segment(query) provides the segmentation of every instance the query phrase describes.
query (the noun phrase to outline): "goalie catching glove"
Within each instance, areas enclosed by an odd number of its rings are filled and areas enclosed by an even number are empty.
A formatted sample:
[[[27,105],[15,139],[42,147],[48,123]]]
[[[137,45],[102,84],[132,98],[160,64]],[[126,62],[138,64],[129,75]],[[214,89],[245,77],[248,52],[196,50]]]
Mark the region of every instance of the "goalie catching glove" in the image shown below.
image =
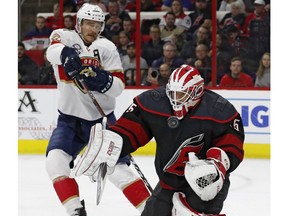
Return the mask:
[[[221,149],[216,147],[212,147],[207,151],[206,155],[206,159],[200,160],[196,157],[194,152],[189,152],[189,160],[186,164],[184,174],[187,181],[195,193],[204,201],[208,201],[214,199],[215,197],[222,188],[225,179],[226,173],[230,166],[230,161],[226,153]]]
[[[72,176],[78,177],[83,174],[88,176],[92,176],[98,170],[101,163],[106,163],[109,168],[113,169],[120,155],[122,147],[123,141],[121,137],[116,133],[105,129],[107,124],[105,124],[98,123],[92,127],[91,130],[89,142],[85,150],[80,159],[75,166],[72,171]]]

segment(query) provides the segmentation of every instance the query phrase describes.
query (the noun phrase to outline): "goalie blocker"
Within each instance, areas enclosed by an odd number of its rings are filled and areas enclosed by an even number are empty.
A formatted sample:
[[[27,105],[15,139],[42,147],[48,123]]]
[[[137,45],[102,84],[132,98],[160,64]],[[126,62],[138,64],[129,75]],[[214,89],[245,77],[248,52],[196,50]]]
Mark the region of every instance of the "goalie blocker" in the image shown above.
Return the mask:
[[[98,123],[92,127],[91,130],[89,142],[85,150],[80,159],[75,166],[72,171],[72,176],[78,177],[83,174],[89,176],[93,176],[98,169],[101,163],[107,163],[108,169],[113,170],[115,165],[119,158],[121,151],[123,143],[122,137],[114,132],[105,129],[107,124]]]
[[[98,174],[100,165],[106,162],[107,166],[107,174],[109,179],[117,188],[121,189],[125,196],[136,209],[141,213],[145,206],[146,200],[149,198],[150,194],[142,180],[133,173],[128,167],[126,163],[117,163],[121,152],[123,142],[121,137],[116,133],[106,129],[106,122],[104,117],[103,120],[102,125],[99,123],[95,125],[91,128],[90,138],[87,147],[82,155],[80,159],[75,166],[72,171],[72,176],[79,176],[83,174],[89,177],[92,182],[96,181],[95,177]],[[97,184],[102,184],[101,191],[97,192],[100,197],[98,201],[99,202],[105,186],[106,177],[107,176],[103,177],[103,182],[97,182]]]

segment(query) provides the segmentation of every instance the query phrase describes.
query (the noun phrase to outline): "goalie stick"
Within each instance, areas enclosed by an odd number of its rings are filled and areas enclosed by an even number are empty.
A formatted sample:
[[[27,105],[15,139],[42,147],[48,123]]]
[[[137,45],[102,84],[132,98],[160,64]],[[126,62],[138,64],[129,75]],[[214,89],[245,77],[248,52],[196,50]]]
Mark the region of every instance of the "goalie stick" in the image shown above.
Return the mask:
[[[92,179],[97,182],[97,187],[96,206],[100,203],[106,181],[107,171],[107,165],[106,163],[102,163],[99,168],[96,179],[95,180],[92,176]],[[92,101],[95,106],[103,118],[105,119],[106,115],[96,99],[91,91],[85,82],[83,78],[82,78],[78,76],[74,79],[77,79],[88,94]],[[151,194],[153,190],[147,179],[145,177],[137,163],[135,161],[131,154],[129,154],[129,157],[134,167],[143,181],[148,190],[149,190]],[[106,117],[108,127],[111,125],[107,118]]]

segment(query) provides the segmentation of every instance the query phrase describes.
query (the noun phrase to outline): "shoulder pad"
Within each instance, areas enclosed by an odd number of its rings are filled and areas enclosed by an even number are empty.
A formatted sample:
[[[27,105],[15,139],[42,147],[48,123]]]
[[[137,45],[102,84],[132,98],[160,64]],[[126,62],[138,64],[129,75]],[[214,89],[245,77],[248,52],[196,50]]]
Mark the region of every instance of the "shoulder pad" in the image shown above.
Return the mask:
[[[173,112],[165,91],[165,87],[159,87],[159,88],[148,90],[144,92],[135,98],[139,107],[147,112],[165,116],[170,116]]]
[[[238,115],[238,113],[234,106],[226,99],[224,98],[220,95],[212,91],[205,89],[205,92],[201,101],[198,108],[196,110],[192,115],[191,118],[198,118],[210,120],[223,123],[231,121],[234,118]]]

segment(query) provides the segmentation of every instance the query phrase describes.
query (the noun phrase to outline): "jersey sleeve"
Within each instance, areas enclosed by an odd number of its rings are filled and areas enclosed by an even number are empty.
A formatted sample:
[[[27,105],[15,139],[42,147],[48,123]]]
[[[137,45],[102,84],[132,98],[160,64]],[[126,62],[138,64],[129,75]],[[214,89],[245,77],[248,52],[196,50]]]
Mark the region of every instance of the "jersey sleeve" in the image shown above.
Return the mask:
[[[47,50],[47,59],[52,63],[50,64],[62,65],[60,57],[62,50],[67,42],[68,42],[66,38],[68,38],[67,37],[63,31],[62,29],[57,29],[52,32],[50,36],[50,45]]]
[[[145,145],[151,140],[153,136],[151,132],[148,128],[145,122],[142,117],[142,113],[144,112],[138,105],[136,100],[134,99],[133,103],[131,104],[123,114],[116,122],[116,124],[110,127],[111,130],[119,134],[123,139],[123,146],[121,154],[121,156],[124,156],[132,152]]]
[[[103,49],[103,53],[101,57],[102,65],[104,68],[104,70],[108,71],[112,74],[113,78],[113,83],[111,87],[105,94],[106,94],[112,97],[116,97],[120,95],[124,89],[125,85],[124,78],[124,74],[120,56],[115,45],[111,42],[106,39],[102,39],[103,43],[105,43],[105,49]]]
[[[239,114],[229,122],[224,128],[226,128],[222,134],[215,139],[214,139],[213,143],[213,147],[218,147],[225,151],[228,156],[230,160],[230,167],[228,171],[229,172],[231,172],[236,169],[241,162],[242,162],[244,155],[243,142],[244,144],[244,130],[241,117],[240,118],[240,114]]]

